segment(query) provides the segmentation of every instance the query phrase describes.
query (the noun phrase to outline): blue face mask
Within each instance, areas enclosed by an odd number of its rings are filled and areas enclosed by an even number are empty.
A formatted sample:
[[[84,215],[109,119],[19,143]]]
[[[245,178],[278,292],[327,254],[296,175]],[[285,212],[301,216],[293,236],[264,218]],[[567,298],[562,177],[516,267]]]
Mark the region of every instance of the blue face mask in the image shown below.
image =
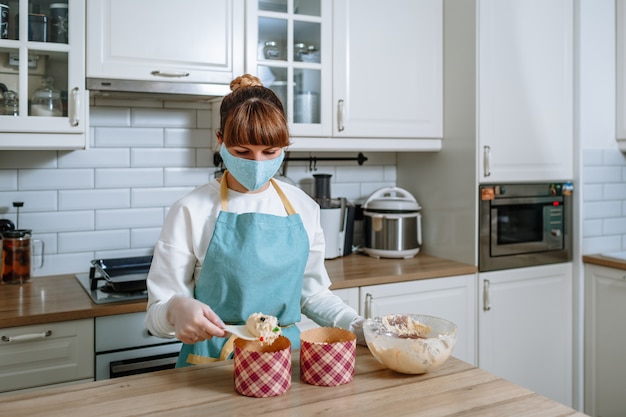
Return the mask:
[[[250,160],[233,156],[226,148],[223,144],[220,150],[220,155],[226,168],[233,177],[246,188],[251,191],[256,191],[268,182],[276,173],[282,164],[284,157],[284,153],[282,150],[280,155],[273,159],[260,161],[254,160]]]

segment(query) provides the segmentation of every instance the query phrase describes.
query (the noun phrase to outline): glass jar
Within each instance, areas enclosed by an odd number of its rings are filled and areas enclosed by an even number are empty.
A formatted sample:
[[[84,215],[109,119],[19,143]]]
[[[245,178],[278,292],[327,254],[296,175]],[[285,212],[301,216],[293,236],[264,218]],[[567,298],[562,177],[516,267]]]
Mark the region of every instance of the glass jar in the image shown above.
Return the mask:
[[[278,44],[274,41],[266,41],[265,44],[263,51],[264,52],[264,56],[266,59],[270,59],[275,60],[280,59],[280,50],[277,45]]]
[[[58,117],[62,116],[63,112],[61,96],[59,90],[54,89],[53,84],[53,77],[46,77],[42,79],[42,84],[33,94],[31,102],[31,116],[41,116]]]
[[[0,115],[18,116],[19,112],[18,102],[17,97],[17,92],[10,90],[4,93],[4,99],[0,106]]]
[[[297,61],[303,61],[303,55],[307,53],[307,48],[306,44],[302,43],[298,43],[294,44],[294,60]]]

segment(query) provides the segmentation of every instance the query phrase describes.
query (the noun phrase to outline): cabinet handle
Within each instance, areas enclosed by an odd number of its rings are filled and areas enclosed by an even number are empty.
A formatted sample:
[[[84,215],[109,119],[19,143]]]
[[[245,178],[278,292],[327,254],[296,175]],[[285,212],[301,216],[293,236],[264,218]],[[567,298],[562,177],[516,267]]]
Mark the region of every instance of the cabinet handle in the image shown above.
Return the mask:
[[[177,71],[171,72],[164,72],[159,70],[155,70],[151,72],[151,75],[162,77],[178,78],[182,78],[187,77],[191,74],[187,72],[175,72]]]
[[[344,130],[343,118],[344,106],[344,100],[342,99],[338,101],[337,113],[337,117],[338,131],[341,132]]]
[[[364,310],[365,308],[364,314],[364,318],[367,319],[371,318],[371,306],[373,298],[371,294],[369,293],[367,293],[365,299],[365,303]]]
[[[38,333],[26,334],[14,336],[7,336],[3,335],[1,338],[1,341],[10,343],[17,342],[23,342],[36,340],[40,339],[44,339],[52,335],[52,330],[47,331],[42,333]]]
[[[72,104],[70,107],[72,110],[70,118],[70,124],[75,127],[79,125],[80,119],[80,106],[81,108],[80,96],[78,87],[74,87],[71,92],[71,96]]]
[[[484,146],[484,161],[483,159],[484,167],[484,177],[488,177],[491,175],[490,168],[490,163],[491,153],[490,146]]]
[[[486,279],[483,282],[483,310],[485,311],[489,311],[491,310],[490,299],[490,290],[489,292],[490,286],[490,281]]]

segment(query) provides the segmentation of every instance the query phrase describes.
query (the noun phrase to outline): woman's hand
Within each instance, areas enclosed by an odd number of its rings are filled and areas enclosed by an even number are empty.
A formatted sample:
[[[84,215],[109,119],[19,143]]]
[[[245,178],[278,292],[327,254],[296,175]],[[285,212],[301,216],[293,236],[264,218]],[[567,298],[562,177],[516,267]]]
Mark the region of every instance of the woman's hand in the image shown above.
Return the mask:
[[[224,337],[226,333],[224,329],[225,325],[219,316],[207,305],[195,299],[189,297],[175,296],[169,302],[167,316],[168,320],[174,327],[176,337],[182,342],[187,344],[191,344],[209,339],[215,336],[220,337]]]

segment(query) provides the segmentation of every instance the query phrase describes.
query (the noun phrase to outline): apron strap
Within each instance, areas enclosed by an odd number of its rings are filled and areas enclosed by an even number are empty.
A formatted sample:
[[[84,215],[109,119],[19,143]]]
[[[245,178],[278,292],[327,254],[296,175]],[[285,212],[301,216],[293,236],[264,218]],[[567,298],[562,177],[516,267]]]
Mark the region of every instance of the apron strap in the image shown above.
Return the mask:
[[[229,174],[227,169],[223,175],[220,184],[220,194],[222,211],[227,211],[228,197],[228,189],[226,177]],[[282,202],[285,208],[288,215],[296,214],[295,210],[286,196],[282,190],[273,178],[270,181],[274,187]]]

